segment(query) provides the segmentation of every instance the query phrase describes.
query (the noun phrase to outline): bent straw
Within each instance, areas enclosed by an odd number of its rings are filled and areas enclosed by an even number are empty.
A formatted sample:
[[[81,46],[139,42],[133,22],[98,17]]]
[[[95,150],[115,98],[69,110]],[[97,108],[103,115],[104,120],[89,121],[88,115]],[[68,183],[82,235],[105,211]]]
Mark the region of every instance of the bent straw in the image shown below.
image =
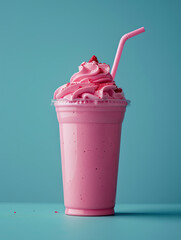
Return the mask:
[[[122,36],[121,40],[120,40],[116,54],[113,65],[111,72],[111,74],[113,78],[113,80],[114,80],[116,73],[118,67],[122,52],[124,45],[127,40],[128,39],[133,37],[143,32],[145,32],[145,31],[144,27],[140,27],[142,28],[137,29]]]

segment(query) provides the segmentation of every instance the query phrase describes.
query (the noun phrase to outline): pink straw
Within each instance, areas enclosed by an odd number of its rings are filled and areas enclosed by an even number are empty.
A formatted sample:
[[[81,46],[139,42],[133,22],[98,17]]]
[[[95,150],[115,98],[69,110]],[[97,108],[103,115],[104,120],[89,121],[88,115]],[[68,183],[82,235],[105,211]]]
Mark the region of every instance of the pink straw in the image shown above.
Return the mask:
[[[113,80],[114,80],[116,73],[118,67],[122,52],[124,45],[127,39],[131,38],[143,32],[145,32],[145,31],[144,27],[142,27],[140,28],[135,30],[122,36],[121,40],[120,40],[116,54],[113,65],[111,72],[111,74],[113,78]]]

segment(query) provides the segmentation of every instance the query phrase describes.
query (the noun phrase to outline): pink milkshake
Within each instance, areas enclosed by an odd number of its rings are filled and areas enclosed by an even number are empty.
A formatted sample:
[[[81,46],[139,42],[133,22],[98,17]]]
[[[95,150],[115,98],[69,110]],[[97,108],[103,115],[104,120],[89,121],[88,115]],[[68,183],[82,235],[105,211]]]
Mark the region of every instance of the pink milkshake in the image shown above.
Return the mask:
[[[120,145],[121,129],[126,107],[128,103],[124,96],[122,89],[117,87],[110,72],[110,68],[108,64],[98,62],[97,58],[94,56],[87,62],[83,62],[79,67],[79,71],[71,77],[70,82],[58,88],[54,94],[54,103],[56,110],[59,123],[60,135],[63,181],[65,213],[69,215],[95,216],[104,215],[110,215],[114,214],[118,168]]]
[[[70,82],[58,88],[54,94],[54,103],[56,110],[59,123],[61,148],[62,171],[63,175],[64,203],[66,208],[65,213],[69,215],[91,216],[110,215],[114,214],[118,168],[120,144],[121,130],[125,112],[128,102],[125,98],[122,89],[117,87],[114,80],[125,42],[129,39],[145,31],[144,26],[124,35],[120,40],[112,69],[111,74],[109,65],[104,63],[99,63],[95,55],[87,62],[83,62],[79,67],[79,71],[71,77]]]

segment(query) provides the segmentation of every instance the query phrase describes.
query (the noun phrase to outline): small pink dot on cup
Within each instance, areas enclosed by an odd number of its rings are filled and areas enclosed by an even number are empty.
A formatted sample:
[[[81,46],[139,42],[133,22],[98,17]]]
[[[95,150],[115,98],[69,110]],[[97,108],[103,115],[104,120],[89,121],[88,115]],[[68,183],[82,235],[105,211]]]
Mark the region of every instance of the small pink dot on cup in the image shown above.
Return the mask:
[[[13,212],[16,213],[16,212],[17,211]]]
[[[55,213],[60,213],[57,211],[55,211]]]

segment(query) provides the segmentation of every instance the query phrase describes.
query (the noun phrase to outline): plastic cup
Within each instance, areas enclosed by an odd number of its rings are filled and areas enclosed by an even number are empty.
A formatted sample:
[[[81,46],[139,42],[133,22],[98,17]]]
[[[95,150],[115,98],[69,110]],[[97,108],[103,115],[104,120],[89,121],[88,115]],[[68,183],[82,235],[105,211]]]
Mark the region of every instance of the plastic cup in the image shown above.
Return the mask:
[[[88,100],[83,101],[79,100],[72,101],[60,100],[56,100],[54,103],[56,110],[59,124],[60,136],[63,185],[64,197],[65,213],[69,215],[89,216],[112,215],[114,214],[118,169],[120,146],[121,130],[126,108],[128,101],[124,100],[96,100],[92,101]]]

